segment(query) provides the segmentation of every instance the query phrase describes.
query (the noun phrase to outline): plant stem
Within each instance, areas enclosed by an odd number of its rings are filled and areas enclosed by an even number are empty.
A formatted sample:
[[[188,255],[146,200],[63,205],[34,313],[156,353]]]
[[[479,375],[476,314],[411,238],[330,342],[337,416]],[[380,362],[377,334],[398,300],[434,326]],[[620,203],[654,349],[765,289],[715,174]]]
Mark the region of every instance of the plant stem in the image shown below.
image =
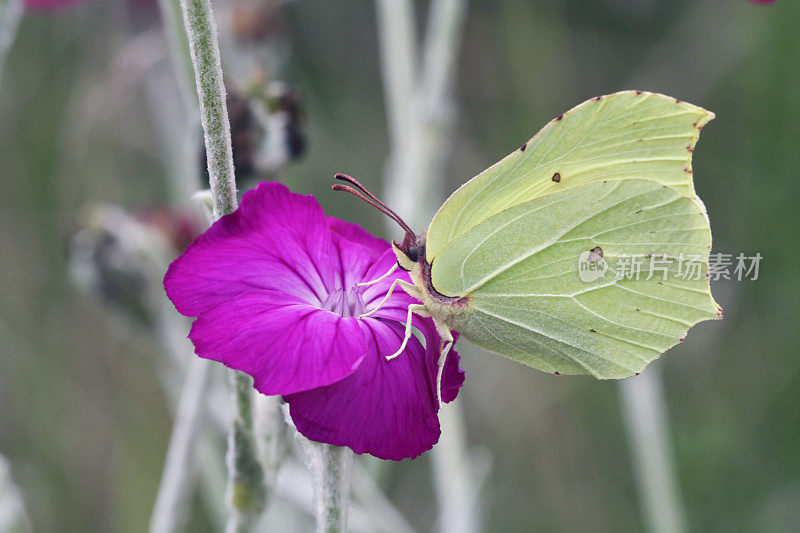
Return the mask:
[[[184,30],[183,19],[181,12],[180,0],[159,0],[159,6],[164,32],[170,47],[171,55],[179,88],[189,111],[193,113],[198,104],[194,70],[189,48],[187,34]]]
[[[191,57],[193,63],[206,149],[210,186],[214,201],[214,217],[218,218],[231,213],[237,208],[237,201],[230,128],[226,102],[226,91],[224,86],[218,42],[218,33],[210,0],[180,0],[184,23],[189,42]]]
[[[347,508],[349,504],[350,480],[353,462],[353,454],[349,449],[322,444],[320,452],[323,467],[319,470],[324,479],[315,483],[318,491],[316,496],[317,528],[318,533],[333,533],[346,531]]]
[[[696,2],[660,43],[654,47],[643,62],[644,68],[622,85],[634,88],[645,87],[662,87],[668,94],[679,93],[689,100],[702,102],[711,90],[750,50],[746,40],[729,40],[722,36],[741,34],[747,25],[749,34],[757,35],[766,30],[760,24],[753,26],[754,21],[728,17],[727,6],[711,0]],[[618,383],[621,409],[635,470],[636,481],[642,518],[652,533],[688,531],[685,506],[681,495],[668,421],[668,403],[663,391],[663,377],[657,366],[652,365],[639,377],[622,380]],[[682,83],[680,73],[688,70],[705,73],[702,77],[692,80],[690,84]],[[700,39],[706,46],[719,43],[716,48],[707,48],[707,54],[694,54],[695,47],[700,46]],[[709,38],[707,20],[719,21],[713,27],[714,38]]]
[[[304,442],[303,448],[306,454],[314,488],[314,505],[317,527],[317,533],[338,533],[346,531],[347,515],[347,509],[349,505],[350,484],[353,461],[353,452],[347,448],[318,443],[303,438]]]
[[[4,456],[0,455],[0,531],[25,533],[33,531],[22,497],[19,490],[11,477],[10,467]]]
[[[157,109],[173,104],[166,101],[161,90],[153,101],[163,125],[160,129],[166,138],[165,142],[171,149],[169,186],[174,206],[185,206],[190,197],[200,188],[200,180],[202,173],[197,157],[198,146],[200,141],[198,134],[198,94],[189,44],[182,18],[180,0],[158,0],[164,34],[169,47],[174,76],[182,104],[181,109]]]
[[[392,147],[386,179],[388,201],[413,227],[419,228],[426,224],[441,201],[454,113],[451,95],[456,62],[466,15],[466,2],[462,0],[434,0],[431,5],[420,68],[416,68],[413,4],[408,0],[377,0],[378,23],[381,51],[383,80]],[[433,448],[431,455],[439,512],[438,531],[468,532],[480,530],[480,509],[478,497],[479,474],[467,449],[463,426],[463,411],[458,403],[442,407],[439,414],[443,431],[438,445]]]
[[[434,475],[434,486],[439,508],[436,527],[432,530],[444,533],[466,533],[481,531],[481,507],[479,498],[481,486],[485,480],[491,464],[491,456],[484,450],[468,450],[464,425],[464,415],[460,404],[450,404],[441,406],[439,417],[442,430],[440,441],[431,452],[431,464]]]
[[[363,467],[363,463],[358,463],[354,466],[352,482],[352,494],[356,501],[355,508],[361,508],[370,520],[370,526],[376,530],[391,533],[415,533],[413,527],[407,522],[405,518],[385,495],[371,474]]]
[[[622,380],[619,385],[622,412],[638,482],[642,504],[644,519],[652,533],[679,533],[687,530],[685,516],[679,488],[675,473],[666,412],[666,404],[657,367],[652,367],[638,377]]]
[[[231,513],[226,529],[226,533],[242,532],[249,531],[256,518],[264,509],[266,498],[263,469],[259,461],[253,433],[252,394],[252,380],[248,375],[232,370],[229,374],[235,395],[236,415],[228,440],[228,452],[227,459],[229,475],[228,486],[228,498],[231,505]]]
[[[292,421],[288,404],[283,404],[282,409],[286,423],[292,430],[296,440],[302,449],[306,459],[306,465],[312,477],[313,494],[317,533],[344,533],[347,529],[347,514],[350,497],[350,485],[353,468],[353,452],[348,448],[335,446],[312,441],[300,433]]]
[[[394,151],[407,141],[412,118],[410,110],[411,101],[410,96],[416,88],[416,35],[413,6],[412,2],[405,0],[376,0],[378,34],[380,42],[382,76],[389,126],[390,140]]]
[[[218,33],[210,0],[180,0],[181,8],[193,66],[203,128],[213,205],[213,213],[215,220],[236,210],[237,202],[230,128],[218,41]],[[227,460],[229,472],[228,500],[232,507],[226,531],[247,531],[257,514],[263,510],[265,498],[263,471],[259,463],[253,436],[252,405],[252,379],[241,372],[231,371],[230,377],[235,396],[236,416],[229,435]]]
[[[23,13],[23,5],[21,0],[0,0],[0,81],[2,78],[2,72],[7,53],[15,39],[20,21]]]
[[[411,225],[418,228],[427,223],[443,197],[444,171],[449,154],[449,141],[455,112],[451,94],[456,60],[460,45],[466,10],[465,0],[436,0],[431,4],[425,43],[419,68],[408,67],[409,57],[415,62],[413,10],[409,0],[377,0],[383,64],[383,79],[390,130],[391,150],[387,180],[387,196],[395,210],[402,214]],[[384,19],[401,20],[402,24],[392,24]],[[412,12],[411,20],[406,23],[406,11]]]
[[[258,394],[255,399],[254,410],[254,435],[258,445],[260,461],[264,472],[264,482],[268,497],[273,493],[279,469],[287,453],[286,426],[281,406],[282,402],[280,396],[269,396]]]
[[[150,525],[150,533],[168,533],[182,530],[186,515],[189,490],[193,476],[193,463],[195,444],[202,417],[202,407],[208,372],[208,361],[196,358],[189,360],[187,374],[178,405],[158,494]]]

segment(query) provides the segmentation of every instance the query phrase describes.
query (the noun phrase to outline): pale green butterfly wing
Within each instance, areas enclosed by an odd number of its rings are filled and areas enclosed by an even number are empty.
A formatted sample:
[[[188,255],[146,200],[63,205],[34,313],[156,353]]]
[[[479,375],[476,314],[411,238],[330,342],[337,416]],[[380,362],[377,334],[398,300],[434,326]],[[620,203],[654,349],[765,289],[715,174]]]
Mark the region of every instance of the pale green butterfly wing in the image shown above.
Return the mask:
[[[663,95],[637,91],[626,91],[592,99],[579,105],[550,122],[525,145],[475,177],[453,193],[436,214],[427,232],[426,257],[430,262],[447,243],[482,221],[503,210],[538,197],[593,182],[634,178],[652,180],[675,189],[681,195],[695,198],[691,173],[691,157],[700,129],[715,115],[701,108]]]
[[[470,305],[452,318],[452,327],[478,345],[544,371],[566,374],[590,374],[600,378],[620,378],[635,374],[670,347],[679,342],[694,323],[717,317],[720,310],[711,296],[707,274],[711,234],[702,204],[672,188],[646,180],[620,180],[590,183],[528,201],[495,214],[467,230],[440,250],[432,265],[432,284],[439,292],[452,296],[468,295]],[[608,269],[602,277],[585,282],[579,274],[580,255],[594,249],[596,255],[602,250],[602,261],[595,256],[589,263],[607,262]],[[638,280],[634,275],[636,263],[639,267]]]

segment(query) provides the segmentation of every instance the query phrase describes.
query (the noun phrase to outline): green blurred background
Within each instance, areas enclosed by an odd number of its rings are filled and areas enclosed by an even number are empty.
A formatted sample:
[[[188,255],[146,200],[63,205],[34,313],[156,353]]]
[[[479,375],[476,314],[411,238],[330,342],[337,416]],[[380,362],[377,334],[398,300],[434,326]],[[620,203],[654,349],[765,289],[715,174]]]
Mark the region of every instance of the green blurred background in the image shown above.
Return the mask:
[[[800,261],[800,5],[790,0],[763,7],[743,0],[569,0],[563,1],[471,0],[456,86],[458,114],[447,180],[449,191],[515,148],[551,118],[591,96],[632,88],[665,93],[713,110],[718,117],[703,132],[694,160],[696,189],[708,207],[716,251],[764,256],[758,281],[717,281],[711,288],[725,311],[725,321],[704,323],[655,364],[663,377],[681,489],[692,531],[797,531],[800,526]],[[103,307],[74,288],[66,269],[65,244],[87,205],[112,202],[134,210],[167,203],[168,154],[144,79],[153,66],[117,68],[121,55],[137,57],[131,43],[158,25],[158,10],[113,0],[91,1],[70,10],[26,15],[0,81],[0,452],[9,459],[37,531],[145,530],[156,494],[172,419],[157,376],[158,344],[143,330],[119,328]],[[638,531],[645,527],[639,511],[634,475],[614,383],[546,375],[460,343],[467,381],[461,396],[470,444],[488,448],[494,464],[483,491],[484,515],[489,531]],[[380,213],[330,192],[331,174],[344,170],[379,191],[389,149],[373,3],[365,1],[295,0],[281,8],[285,38],[291,47],[280,75],[304,97],[309,151],[303,160],[290,166],[284,179],[298,192],[315,194],[329,214],[355,221],[386,237]],[[428,531],[435,516],[427,456],[389,465],[387,492],[416,528]],[[163,69],[169,54],[165,47],[154,54]],[[202,517],[194,520],[197,530],[208,527]],[[427,2],[417,2],[417,12],[424,15]],[[101,96],[112,85],[114,97]]]

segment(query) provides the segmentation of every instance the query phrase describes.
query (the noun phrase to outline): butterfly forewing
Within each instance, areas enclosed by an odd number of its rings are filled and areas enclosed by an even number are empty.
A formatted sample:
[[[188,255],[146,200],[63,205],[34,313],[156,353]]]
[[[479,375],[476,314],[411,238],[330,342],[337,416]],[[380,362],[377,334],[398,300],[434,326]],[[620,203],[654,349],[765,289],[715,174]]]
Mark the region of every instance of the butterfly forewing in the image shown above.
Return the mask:
[[[703,109],[663,95],[637,91],[626,91],[586,101],[550,122],[527,143],[465,184],[451,195],[434,217],[427,232],[427,260],[432,261],[447,244],[480,222],[504,210],[529,200],[589,183],[609,180],[646,179],[671,187],[683,196],[694,197],[691,175],[691,156],[701,128],[713,118],[713,114]]]

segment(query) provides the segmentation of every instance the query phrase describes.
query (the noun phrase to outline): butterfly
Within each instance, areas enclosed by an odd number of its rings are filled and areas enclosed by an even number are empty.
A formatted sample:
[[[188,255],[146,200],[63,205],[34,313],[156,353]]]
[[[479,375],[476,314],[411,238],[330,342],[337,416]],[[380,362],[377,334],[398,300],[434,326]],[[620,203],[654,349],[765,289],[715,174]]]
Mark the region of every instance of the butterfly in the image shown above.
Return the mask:
[[[694,191],[691,159],[702,127],[715,117],[710,111],[664,95],[640,91],[625,91],[590,99],[554,119],[525,144],[457,189],[435,214],[426,233],[417,234],[396,213],[354,179],[341,173],[335,176],[351,185],[336,184],[333,188],[354,194],[381,210],[405,231],[403,242],[391,242],[398,261],[382,279],[399,267],[409,272],[412,283],[396,279],[386,296],[398,285],[421,303],[409,305],[403,344],[388,360],[400,354],[412,335],[412,314],[432,318],[442,338],[438,377],[453,341],[451,329],[483,348],[546,372],[557,374],[588,374],[600,379],[623,378],[640,373],[648,363],[682,340],[690,328],[700,321],[723,317],[711,293],[708,273],[711,233],[706,208]]]

